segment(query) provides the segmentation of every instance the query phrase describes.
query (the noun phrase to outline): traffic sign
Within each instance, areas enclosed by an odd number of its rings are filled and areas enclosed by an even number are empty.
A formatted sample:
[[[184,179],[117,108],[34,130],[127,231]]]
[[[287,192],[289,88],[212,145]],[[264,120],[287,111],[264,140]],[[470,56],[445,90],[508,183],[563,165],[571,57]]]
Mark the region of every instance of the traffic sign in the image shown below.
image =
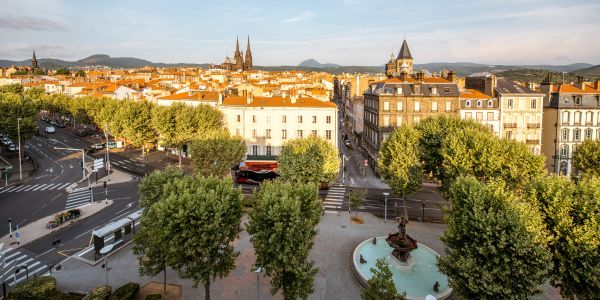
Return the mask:
[[[95,159],[93,165],[93,171],[96,172],[100,169],[104,167],[104,159],[102,158],[98,159]]]

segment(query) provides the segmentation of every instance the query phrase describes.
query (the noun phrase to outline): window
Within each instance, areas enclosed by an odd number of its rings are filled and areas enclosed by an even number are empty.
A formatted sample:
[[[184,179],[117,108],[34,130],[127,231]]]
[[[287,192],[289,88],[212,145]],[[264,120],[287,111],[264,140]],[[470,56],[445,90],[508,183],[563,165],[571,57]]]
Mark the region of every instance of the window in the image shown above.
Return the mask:
[[[396,118],[396,126],[401,126],[403,122],[403,117],[401,115],[397,115]]]
[[[298,117],[298,123],[302,123],[303,119],[303,117],[304,116],[300,115]]]
[[[585,119],[586,124],[591,125],[593,122],[593,112],[589,111],[587,112],[586,113],[586,121]]]
[[[252,154],[254,155],[258,155],[258,145],[252,145]]]
[[[312,130],[312,134],[311,132],[312,136],[317,136],[317,130]]]
[[[581,135],[581,130],[579,129],[574,129],[573,132],[573,141],[580,141]]]
[[[317,123],[317,116],[312,116],[312,123],[315,124]]]
[[[385,111],[389,111],[390,109],[389,101],[384,101],[383,104],[383,110]]]
[[[447,112],[452,110],[452,103],[450,101],[446,101],[445,108],[445,109]]]
[[[402,87],[397,87],[397,94],[403,94],[403,90]]]
[[[507,131],[505,134],[505,138],[509,140],[512,139],[512,131]]]
[[[413,123],[415,123],[415,124],[420,122],[420,116],[414,116],[413,119]]]
[[[487,107],[493,107],[493,100],[488,100],[487,103]]]
[[[420,94],[421,92],[421,86],[419,85],[414,85],[414,94]]]
[[[236,118],[236,119],[238,123],[241,122],[241,115],[238,114]]]
[[[470,100],[466,100],[465,103],[465,107],[471,107],[471,101]]]
[[[326,116],[326,122],[327,124],[331,124],[331,116]]]
[[[432,87],[431,89],[431,93],[432,95],[436,95],[438,94],[437,89],[437,87]]]
[[[420,112],[420,102],[416,101],[415,103],[414,101],[414,110],[418,112],[419,110]]]
[[[472,119],[472,112],[466,112],[465,115],[465,119]]]
[[[266,137],[267,139],[271,139],[271,129],[266,129]]]
[[[266,145],[266,155],[272,155],[272,146],[268,145],[267,147]]]
[[[397,103],[397,111],[402,111],[403,109],[403,102],[399,101]]]
[[[256,123],[256,117],[254,114],[252,117],[252,122],[255,123]]]
[[[487,120],[494,120],[494,113],[492,112],[488,112],[487,115]]]
[[[326,138],[327,140],[331,140],[332,136],[332,134],[331,130],[326,130]]]
[[[566,111],[563,111],[562,116],[562,123],[567,124],[569,123],[570,119],[570,112]]]
[[[240,136],[240,129],[238,128],[236,128],[236,135],[239,136]]]
[[[287,138],[287,130],[283,129],[285,130],[282,130],[282,140],[286,140]]]
[[[537,107],[537,99],[531,99],[530,102],[530,108],[532,109],[536,109]]]
[[[600,140],[600,129],[597,129],[596,133],[597,131],[596,135],[596,139]]]
[[[483,120],[483,112],[477,112],[476,115],[476,119],[479,121]]]
[[[437,101],[433,101],[432,103],[432,107],[431,110],[435,112],[436,111],[438,110],[438,106],[437,103],[438,105]]]
[[[562,145],[560,149],[560,157],[564,158],[568,157],[569,153],[569,145]]]
[[[271,123],[271,116],[267,116],[266,119],[266,123],[269,124]]]
[[[581,118],[582,115],[581,112],[577,111],[574,114],[574,123],[577,124],[577,123],[581,123],[582,119]]]
[[[303,130],[297,130],[297,138],[303,138]]]
[[[482,101],[481,100],[477,100],[476,104],[478,108],[479,107],[482,107]]]
[[[256,139],[257,135],[256,129],[253,129],[252,132],[252,138],[255,139]]]
[[[591,140],[593,137],[593,130],[588,128],[588,129],[585,130],[585,139],[587,140]]]
[[[574,102],[576,105],[580,105],[581,103],[581,96],[573,96]]]
[[[383,127],[389,127],[390,116],[388,115],[384,115],[383,118]]]
[[[507,108],[508,108],[512,109],[513,107],[513,99],[507,99]]]
[[[284,123],[284,125],[287,121],[287,117],[288,116],[284,115],[282,117],[282,123]]]

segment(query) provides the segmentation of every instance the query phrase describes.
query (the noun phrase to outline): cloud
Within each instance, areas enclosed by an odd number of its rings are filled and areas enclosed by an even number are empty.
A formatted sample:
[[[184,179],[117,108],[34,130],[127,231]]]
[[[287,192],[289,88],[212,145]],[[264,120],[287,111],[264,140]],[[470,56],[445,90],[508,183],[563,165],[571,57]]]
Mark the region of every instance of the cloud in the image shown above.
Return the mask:
[[[67,29],[61,23],[43,18],[37,18],[25,16],[19,16],[15,17],[9,16],[0,17],[0,23],[3,24],[2,28],[14,30],[19,31],[29,30],[38,31],[64,31]]]
[[[312,11],[305,11],[300,14],[289,18],[284,20],[283,22],[286,23],[290,23],[306,21],[311,19],[315,17],[316,15],[316,13]]]

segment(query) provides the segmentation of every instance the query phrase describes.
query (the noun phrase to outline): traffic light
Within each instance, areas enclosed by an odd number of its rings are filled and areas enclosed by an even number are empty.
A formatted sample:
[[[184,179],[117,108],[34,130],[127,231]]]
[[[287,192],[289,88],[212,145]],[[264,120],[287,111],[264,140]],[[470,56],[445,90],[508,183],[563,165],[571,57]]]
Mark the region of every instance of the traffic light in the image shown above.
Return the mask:
[[[103,182],[103,186],[106,190],[107,185],[106,181]]]

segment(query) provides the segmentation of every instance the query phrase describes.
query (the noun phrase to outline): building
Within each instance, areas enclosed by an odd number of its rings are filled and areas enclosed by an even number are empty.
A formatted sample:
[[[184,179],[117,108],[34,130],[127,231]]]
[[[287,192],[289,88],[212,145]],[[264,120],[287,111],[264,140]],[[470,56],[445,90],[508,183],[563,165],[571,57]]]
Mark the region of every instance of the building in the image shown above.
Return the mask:
[[[233,96],[225,97],[218,107],[224,114],[225,125],[231,134],[243,137],[248,148],[247,155],[247,161],[275,161],[280,152],[283,145],[289,139],[308,137],[310,134],[322,137],[337,147],[338,143],[337,128],[337,106],[331,102],[325,102],[309,97],[255,97],[251,95],[247,97]]]
[[[240,49],[239,44],[239,39],[236,39],[236,47],[233,59],[232,59],[227,56],[224,62],[220,66],[221,69],[232,71],[236,71],[240,70],[244,71],[253,70],[253,62],[252,55],[250,47],[250,41],[248,35],[247,46],[245,55],[245,59]]]
[[[37,70],[38,68],[38,63],[35,53],[35,51],[33,51],[32,63],[31,67],[33,71]]]
[[[543,116],[542,151],[546,157],[546,165],[549,170],[564,175],[578,175],[572,166],[572,157],[578,145],[586,140],[600,140],[600,79],[594,83],[584,82],[582,77],[574,84],[555,84],[551,82],[551,78],[549,76],[541,85],[541,90],[544,94],[543,108],[544,112]]]
[[[473,89],[465,89],[461,91],[459,98],[459,114],[461,119],[470,119],[488,127],[499,137],[501,137],[500,132],[500,111],[498,99]]]
[[[499,101],[500,113],[500,133],[501,137],[525,143],[529,146],[533,154],[541,154],[542,134],[543,94],[532,90],[524,86],[510,80],[503,78],[497,78],[495,84],[494,91]]]
[[[413,74],[413,58],[409,49],[406,39],[404,40],[398,55],[395,59],[392,51],[392,53],[389,61],[385,66],[385,72],[389,79],[390,78],[399,76],[403,72],[410,75]]]

